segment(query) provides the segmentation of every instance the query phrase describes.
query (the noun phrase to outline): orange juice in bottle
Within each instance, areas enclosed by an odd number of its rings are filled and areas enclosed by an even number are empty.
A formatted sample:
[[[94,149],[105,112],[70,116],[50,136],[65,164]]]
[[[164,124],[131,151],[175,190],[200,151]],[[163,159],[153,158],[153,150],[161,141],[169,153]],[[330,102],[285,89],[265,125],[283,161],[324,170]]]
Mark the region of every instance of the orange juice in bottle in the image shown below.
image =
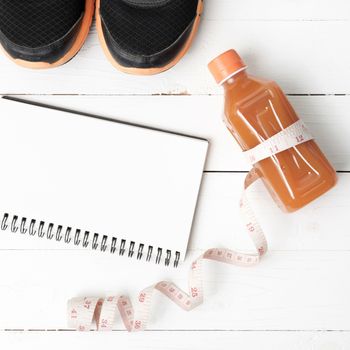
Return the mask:
[[[298,116],[280,88],[275,82],[254,77],[247,74],[246,66],[239,55],[233,50],[229,50],[211,61],[208,66],[218,84],[223,85],[225,92],[225,107],[224,111],[226,125],[244,152],[250,150],[265,140],[271,137],[299,120]],[[255,171],[259,174],[270,193],[280,207],[289,213],[306,205],[336,185],[337,178],[335,171],[314,140],[310,140],[262,160],[254,165]]]

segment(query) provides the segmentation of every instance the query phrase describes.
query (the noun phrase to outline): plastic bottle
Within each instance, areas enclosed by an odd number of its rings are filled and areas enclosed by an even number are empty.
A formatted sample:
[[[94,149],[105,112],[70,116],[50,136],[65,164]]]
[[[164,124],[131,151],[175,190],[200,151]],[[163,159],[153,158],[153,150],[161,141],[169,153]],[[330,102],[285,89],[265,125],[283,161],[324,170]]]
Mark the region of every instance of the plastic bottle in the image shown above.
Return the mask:
[[[244,152],[254,147],[299,120],[293,108],[280,88],[275,82],[252,77],[246,73],[246,66],[238,54],[233,50],[229,50],[211,61],[208,66],[218,84],[223,85],[225,92],[225,122],[228,128],[241,147]],[[301,144],[256,163],[254,167],[278,205],[287,212],[292,212],[306,205],[323,194],[334,186],[337,180],[336,172],[313,139]]]

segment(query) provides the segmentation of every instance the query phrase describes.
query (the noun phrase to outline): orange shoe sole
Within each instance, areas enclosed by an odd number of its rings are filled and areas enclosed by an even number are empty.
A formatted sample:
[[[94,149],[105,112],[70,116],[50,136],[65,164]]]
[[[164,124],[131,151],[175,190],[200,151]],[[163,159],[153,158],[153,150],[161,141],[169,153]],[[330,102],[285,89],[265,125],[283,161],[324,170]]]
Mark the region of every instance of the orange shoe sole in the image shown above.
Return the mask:
[[[16,59],[10,56],[0,44],[0,47],[7,57],[14,62],[19,65],[26,68],[37,69],[43,69],[54,68],[64,64],[71,60],[79,51],[83,45],[86,39],[90,29],[94,13],[95,0],[86,0],[85,11],[80,30],[77,36],[75,41],[72,46],[63,57],[56,61],[52,63],[44,62],[32,62],[20,59]]]
[[[107,58],[111,63],[115,67],[119,70],[125,73],[137,75],[151,75],[158,74],[170,69],[178,63],[188,51],[198,30],[199,25],[202,12],[203,12],[203,0],[199,0],[198,3],[197,12],[196,16],[191,33],[184,46],[182,49],[173,60],[164,66],[155,68],[140,68],[126,67],[119,64],[114,58],[110,52],[106,43],[104,36],[102,27],[102,23],[100,13],[100,0],[96,0],[96,26],[99,39],[104,52]]]

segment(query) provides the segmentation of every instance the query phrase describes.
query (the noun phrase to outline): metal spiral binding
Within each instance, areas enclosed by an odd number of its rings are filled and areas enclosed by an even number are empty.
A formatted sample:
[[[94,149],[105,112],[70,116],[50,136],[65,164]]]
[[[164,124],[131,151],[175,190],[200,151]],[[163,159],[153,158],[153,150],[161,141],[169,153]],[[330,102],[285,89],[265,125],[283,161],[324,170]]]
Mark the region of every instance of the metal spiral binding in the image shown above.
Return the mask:
[[[41,238],[45,237],[50,240],[54,239],[59,242],[62,241],[67,244],[72,243],[76,246],[81,246],[86,248],[90,245],[93,250],[99,250],[103,252],[109,251],[112,254],[118,254],[123,257],[126,253],[129,258],[136,257],[137,260],[141,260],[144,255],[147,262],[151,261],[154,250],[156,253],[155,263],[159,265],[163,257],[165,266],[169,266],[173,259],[173,266],[177,268],[180,260],[180,252],[176,251],[174,258],[171,250],[165,250],[159,247],[155,249],[150,244],[146,249],[145,244],[141,243],[137,245],[134,241],[130,241],[128,247],[125,239],[120,240],[119,248],[117,248],[117,237],[111,237],[110,249],[108,242],[108,236],[93,232],[92,241],[89,240],[92,234],[90,231],[83,231],[80,229],[75,229],[75,233],[72,227],[65,228],[61,225],[57,225],[50,223],[46,225],[45,221],[40,221],[37,225],[37,220],[24,217],[19,218],[17,215],[13,215],[11,220],[9,213],[4,213],[1,222],[0,229],[3,231],[9,230],[14,233],[18,232],[22,234],[28,233],[31,237],[37,235]],[[164,252],[165,257],[162,256]]]

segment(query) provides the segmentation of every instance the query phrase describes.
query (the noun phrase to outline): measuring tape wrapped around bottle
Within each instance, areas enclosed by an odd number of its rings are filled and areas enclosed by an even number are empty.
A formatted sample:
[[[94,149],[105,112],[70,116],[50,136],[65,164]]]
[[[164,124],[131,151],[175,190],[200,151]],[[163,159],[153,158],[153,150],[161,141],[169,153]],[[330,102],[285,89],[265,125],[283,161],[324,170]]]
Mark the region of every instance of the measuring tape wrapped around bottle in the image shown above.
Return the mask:
[[[244,189],[240,202],[241,215],[244,226],[256,249],[255,253],[243,253],[228,249],[213,248],[208,250],[194,261],[191,265],[189,279],[189,291],[185,292],[173,283],[166,281],[161,281],[142,290],[139,294],[135,309],[127,296],[112,296],[105,298],[92,297],[74,298],[69,300],[67,315],[69,327],[82,331],[89,331],[95,321],[99,331],[112,331],[118,312],[126,328],[130,332],[146,330],[150,316],[153,295],[156,290],[164,295],[184,310],[189,311],[202,304],[204,298],[202,265],[204,260],[212,260],[228,264],[247,267],[256,265],[267,251],[268,246],[264,233],[249,204],[245,190],[259,178],[259,174],[254,167],[245,178]],[[247,158],[253,165],[262,160],[273,156],[279,153],[311,140],[313,138],[302,121],[300,120],[246,152]]]

